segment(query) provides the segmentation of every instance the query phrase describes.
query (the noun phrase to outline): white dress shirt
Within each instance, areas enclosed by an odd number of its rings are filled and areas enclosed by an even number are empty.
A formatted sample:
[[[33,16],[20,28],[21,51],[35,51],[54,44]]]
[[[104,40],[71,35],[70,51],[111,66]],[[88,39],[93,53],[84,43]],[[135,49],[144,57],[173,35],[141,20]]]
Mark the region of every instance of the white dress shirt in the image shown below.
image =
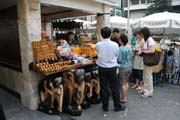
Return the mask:
[[[98,54],[98,58],[96,62],[98,66],[105,68],[111,68],[117,66],[117,60],[118,56],[119,48],[118,44],[114,42],[109,39],[103,39],[103,40],[97,43],[96,46],[96,50]]]

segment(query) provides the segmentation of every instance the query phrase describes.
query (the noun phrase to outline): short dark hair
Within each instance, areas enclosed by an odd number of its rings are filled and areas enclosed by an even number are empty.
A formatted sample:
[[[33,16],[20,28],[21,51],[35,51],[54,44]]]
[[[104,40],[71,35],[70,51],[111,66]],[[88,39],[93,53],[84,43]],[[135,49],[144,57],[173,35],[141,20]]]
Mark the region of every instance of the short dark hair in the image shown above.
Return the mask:
[[[69,35],[73,35],[75,34],[71,31],[70,30],[67,34],[69,37]]]
[[[142,34],[143,34],[145,42],[150,36],[151,36],[149,28],[145,27],[143,28],[139,31],[141,35]]]
[[[113,30],[113,34],[114,32],[119,33],[120,33],[119,29],[118,28],[114,28]]]
[[[134,35],[135,37],[138,33],[140,36],[140,32],[138,31],[137,31],[134,33]]]
[[[101,36],[105,39],[110,37],[111,35],[111,29],[108,27],[103,27],[101,30]]]
[[[128,43],[128,39],[127,35],[123,34],[120,35],[120,40],[122,41],[123,45],[126,45]]]
[[[172,56],[173,54],[173,53],[170,49],[168,52],[168,56]]]

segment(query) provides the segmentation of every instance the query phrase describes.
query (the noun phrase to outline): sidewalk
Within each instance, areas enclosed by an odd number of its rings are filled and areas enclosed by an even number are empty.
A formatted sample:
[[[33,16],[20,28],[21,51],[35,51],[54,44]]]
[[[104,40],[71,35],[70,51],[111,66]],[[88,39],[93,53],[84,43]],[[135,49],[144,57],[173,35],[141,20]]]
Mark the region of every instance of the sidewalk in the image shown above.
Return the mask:
[[[129,96],[128,101],[129,99],[127,110],[122,112],[115,112],[114,113],[112,105],[113,106],[112,100],[110,100],[110,108],[108,113],[103,112],[101,109],[101,104],[97,105],[92,105],[90,109],[84,110],[81,116],[79,117],[69,117],[66,115],[61,116],[63,117],[55,116],[50,116],[40,112],[36,111],[32,111],[26,108],[21,105],[19,100],[0,89],[0,101],[3,105],[7,120],[73,120],[72,118],[76,119],[77,120],[126,120],[179,120],[180,118],[180,86],[172,85],[166,85],[163,87],[155,87],[155,92],[153,97],[146,99],[148,98],[141,98],[140,95],[135,92],[135,90],[130,89],[129,94]]]

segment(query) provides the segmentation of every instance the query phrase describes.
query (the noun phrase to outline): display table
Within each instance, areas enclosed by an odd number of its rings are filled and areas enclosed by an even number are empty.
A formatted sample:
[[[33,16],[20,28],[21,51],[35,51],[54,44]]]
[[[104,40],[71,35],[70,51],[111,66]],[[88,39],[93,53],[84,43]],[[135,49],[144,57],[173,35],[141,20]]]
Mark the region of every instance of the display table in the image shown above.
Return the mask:
[[[55,72],[45,73],[37,71],[33,68],[33,64],[35,63],[30,63],[30,68],[29,66],[30,70],[31,70],[35,72],[38,72],[42,74],[43,76],[48,77],[56,76],[66,71],[68,71],[74,69],[82,68],[85,69],[86,72],[90,72],[97,69],[97,66],[95,62],[87,64],[80,64],[77,66],[72,67],[63,69],[64,70],[57,71]]]

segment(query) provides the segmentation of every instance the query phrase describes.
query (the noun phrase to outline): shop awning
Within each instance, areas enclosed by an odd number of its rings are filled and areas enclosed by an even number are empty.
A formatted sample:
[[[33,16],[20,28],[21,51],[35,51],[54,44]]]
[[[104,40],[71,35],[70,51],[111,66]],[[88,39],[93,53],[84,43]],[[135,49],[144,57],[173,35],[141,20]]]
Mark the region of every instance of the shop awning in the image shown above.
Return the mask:
[[[180,31],[180,14],[176,13],[166,12],[160,12],[162,13],[157,13],[147,16],[146,16],[135,21],[134,22],[132,25],[132,27],[133,29],[147,27],[151,29],[151,30],[155,32],[159,32],[164,33],[162,32],[171,33],[179,33]]]

